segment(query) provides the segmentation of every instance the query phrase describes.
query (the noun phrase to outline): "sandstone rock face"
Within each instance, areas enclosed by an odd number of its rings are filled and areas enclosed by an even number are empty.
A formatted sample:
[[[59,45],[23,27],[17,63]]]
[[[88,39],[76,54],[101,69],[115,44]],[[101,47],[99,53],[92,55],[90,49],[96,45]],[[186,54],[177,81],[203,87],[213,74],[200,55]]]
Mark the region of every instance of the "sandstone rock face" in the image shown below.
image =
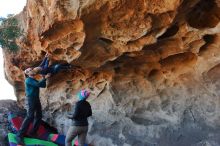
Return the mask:
[[[69,63],[80,66],[81,70],[70,70],[58,73],[49,79],[47,88],[42,90],[41,99],[44,110],[44,117],[59,128],[61,133],[65,133],[71,121],[66,119],[65,114],[77,100],[75,95],[81,88],[88,88],[93,91],[89,100],[93,109],[93,116],[90,121],[88,141],[98,146],[111,146],[115,145],[132,146],[142,145],[147,146],[216,146],[220,145],[219,133],[220,119],[220,77],[220,2],[215,0],[115,0],[28,0],[25,10],[19,15],[21,24],[26,34],[17,41],[22,50],[17,54],[12,54],[5,52],[5,73],[10,83],[14,85],[18,101],[22,106],[24,97],[24,76],[22,71],[29,66],[37,66],[47,51],[51,56],[51,62]]]

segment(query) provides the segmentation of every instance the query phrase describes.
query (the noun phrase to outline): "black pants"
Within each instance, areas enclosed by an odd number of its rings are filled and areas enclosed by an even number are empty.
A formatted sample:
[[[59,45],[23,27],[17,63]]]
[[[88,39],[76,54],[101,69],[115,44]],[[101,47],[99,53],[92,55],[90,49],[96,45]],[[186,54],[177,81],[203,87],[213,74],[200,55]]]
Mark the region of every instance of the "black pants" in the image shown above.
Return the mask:
[[[30,101],[32,100],[28,99],[27,108],[27,114],[25,118],[19,131],[18,132],[18,136],[23,137],[25,133],[28,129],[31,122],[34,120],[33,127],[33,128],[30,133],[37,132],[38,129],[40,125],[42,117],[42,113],[41,104],[39,99],[35,101]]]

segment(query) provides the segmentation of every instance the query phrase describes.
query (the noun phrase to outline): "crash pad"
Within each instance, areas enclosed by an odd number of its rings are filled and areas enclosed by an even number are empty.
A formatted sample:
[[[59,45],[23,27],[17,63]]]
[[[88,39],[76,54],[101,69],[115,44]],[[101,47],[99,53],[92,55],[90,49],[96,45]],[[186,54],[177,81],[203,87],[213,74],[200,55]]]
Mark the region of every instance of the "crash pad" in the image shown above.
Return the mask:
[[[25,146],[58,146],[58,145],[52,142],[42,140],[31,138],[26,138],[25,136],[24,140]],[[10,146],[19,146],[16,139],[16,135],[12,133],[8,133],[8,137],[9,143]]]

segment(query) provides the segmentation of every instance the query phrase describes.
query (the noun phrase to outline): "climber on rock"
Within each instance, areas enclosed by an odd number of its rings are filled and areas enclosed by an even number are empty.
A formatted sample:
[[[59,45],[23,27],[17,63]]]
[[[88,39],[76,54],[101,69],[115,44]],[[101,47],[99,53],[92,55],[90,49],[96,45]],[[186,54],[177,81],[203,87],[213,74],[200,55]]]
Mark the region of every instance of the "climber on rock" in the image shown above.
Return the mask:
[[[85,90],[81,90],[77,95],[79,99],[79,102],[78,100],[73,108],[73,111],[67,115],[68,117],[68,118],[72,119],[72,124],[67,133],[65,143],[66,146],[72,146],[72,140],[77,136],[78,136],[79,146],[84,146],[85,143],[88,130],[88,122],[87,118],[91,116],[92,114],[91,105],[85,100],[89,97],[90,93],[89,91]]]
[[[49,74],[45,75],[42,80],[39,81],[35,79],[36,73],[33,69],[34,68],[29,68],[24,71],[24,72],[26,76],[25,83],[25,89],[26,99],[25,99],[27,104],[26,105],[27,114],[17,134],[17,137],[16,137],[19,144],[24,144],[23,142],[23,138],[31,122],[34,120],[33,124],[33,128],[30,133],[30,135],[35,135],[38,129],[41,122],[42,116],[42,112],[40,100],[39,95],[40,88],[45,88],[46,86],[46,78],[47,80],[50,76]]]
[[[71,69],[74,67],[76,68],[80,68],[77,66],[72,66],[72,65],[67,63],[63,64],[57,64],[49,65],[49,56],[50,55],[46,54],[43,60],[39,66],[34,68],[34,70],[40,74],[45,75],[49,73],[52,75],[58,73],[59,71]]]

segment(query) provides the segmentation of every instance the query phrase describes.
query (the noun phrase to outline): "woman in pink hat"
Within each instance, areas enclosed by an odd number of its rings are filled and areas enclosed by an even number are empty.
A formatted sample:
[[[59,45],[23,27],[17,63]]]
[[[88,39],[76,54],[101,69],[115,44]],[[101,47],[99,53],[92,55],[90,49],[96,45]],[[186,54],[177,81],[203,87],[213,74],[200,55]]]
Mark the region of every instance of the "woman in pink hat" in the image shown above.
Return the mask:
[[[90,93],[89,91],[85,90],[81,90],[77,95],[79,99],[76,103],[73,109],[72,113],[70,113],[68,114],[68,118],[72,119],[72,124],[67,133],[66,140],[65,139],[66,146],[72,146],[72,140],[77,136],[78,136],[79,146],[84,146],[85,143],[88,130],[88,122],[87,118],[91,116],[92,116],[92,114],[91,105],[85,100],[89,97]]]

